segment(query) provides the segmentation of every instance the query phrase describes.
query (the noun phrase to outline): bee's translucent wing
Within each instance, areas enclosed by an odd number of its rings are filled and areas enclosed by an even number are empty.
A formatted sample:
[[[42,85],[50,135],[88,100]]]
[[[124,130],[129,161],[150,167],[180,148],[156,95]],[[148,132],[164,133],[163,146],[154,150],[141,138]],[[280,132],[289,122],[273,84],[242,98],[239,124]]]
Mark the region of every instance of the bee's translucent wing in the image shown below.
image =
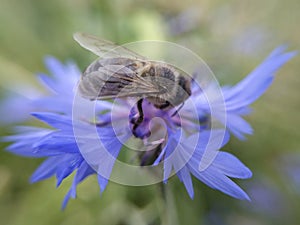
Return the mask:
[[[99,39],[98,37],[89,34],[78,32],[73,35],[74,40],[77,42],[84,48],[103,58],[116,57],[127,57],[137,59],[146,59],[146,58],[122,46],[115,45],[115,44],[109,41]]]
[[[130,69],[122,65],[108,65],[99,68],[98,70],[85,74],[82,78],[79,84],[79,90],[82,97],[87,98],[92,100],[99,99],[107,99],[121,97],[141,97],[148,96],[152,94],[160,94],[161,92],[158,87],[149,77],[145,78],[140,76]]]

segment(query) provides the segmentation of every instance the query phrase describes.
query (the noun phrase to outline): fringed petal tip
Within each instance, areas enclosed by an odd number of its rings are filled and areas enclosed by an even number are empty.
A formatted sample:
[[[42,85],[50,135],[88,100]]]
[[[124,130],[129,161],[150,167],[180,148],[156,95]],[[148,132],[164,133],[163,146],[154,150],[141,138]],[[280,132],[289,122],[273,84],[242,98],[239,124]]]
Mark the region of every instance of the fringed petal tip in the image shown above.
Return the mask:
[[[65,210],[66,207],[68,203],[71,198],[74,199],[76,198],[76,191],[72,190],[72,187],[66,195],[62,203],[61,210]]]

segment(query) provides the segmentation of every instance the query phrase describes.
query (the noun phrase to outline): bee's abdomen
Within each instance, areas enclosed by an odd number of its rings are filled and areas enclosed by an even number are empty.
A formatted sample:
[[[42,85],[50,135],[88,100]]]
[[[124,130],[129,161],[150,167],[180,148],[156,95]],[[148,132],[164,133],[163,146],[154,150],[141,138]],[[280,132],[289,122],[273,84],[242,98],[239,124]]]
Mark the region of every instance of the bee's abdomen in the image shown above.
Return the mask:
[[[173,71],[167,67],[161,67],[160,75],[161,73],[160,77],[162,77],[172,82],[172,81],[175,82],[175,76]]]

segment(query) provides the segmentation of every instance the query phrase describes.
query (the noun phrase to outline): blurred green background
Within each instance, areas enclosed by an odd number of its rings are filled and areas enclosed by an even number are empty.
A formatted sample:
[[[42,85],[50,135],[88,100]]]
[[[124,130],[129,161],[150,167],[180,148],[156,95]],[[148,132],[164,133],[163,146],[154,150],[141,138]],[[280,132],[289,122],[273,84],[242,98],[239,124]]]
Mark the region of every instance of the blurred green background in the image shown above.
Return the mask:
[[[253,178],[239,183],[250,195],[252,202],[246,202],[233,199],[194,180],[195,200],[190,200],[183,186],[176,178],[172,178],[168,185],[172,201],[165,207],[160,199],[159,192],[159,185],[144,187],[128,187],[110,183],[100,198],[96,177],[90,177],[78,187],[78,198],[71,201],[64,212],[60,211],[61,202],[71,183],[70,177],[56,191],[54,178],[30,186],[28,179],[41,160],[17,157],[2,150],[0,160],[0,225],[103,224],[112,225],[139,224],[161,224],[160,217],[168,217],[169,224],[197,224],[201,225],[242,224],[246,225],[281,224],[299,224],[300,218],[300,121],[299,80],[300,62],[297,56],[281,69],[272,86],[262,98],[253,105],[254,111],[247,119],[253,126],[255,133],[245,143],[233,138],[225,148],[240,158],[253,172]],[[170,41],[183,45],[192,50],[205,60],[223,84],[234,84],[244,77],[262,61],[272,49],[282,44],[288,44],[291,50],[300,49],[300,4],[299,0],[230,1],[162,0],[147,1],[117,0],[98,1],[94,0],[53,0],[49,1],[27,0],[0,0],[0,84],[2,97],[6,94],[8,89],[18,90],[20,84],[36,85],[35,72],[46,72],[43,63],[44,56],[52,55],[63,61],[73,59],[82,70],[96,57],[79,47],[72,39],[72,34],[77,31],[87,32],[118,43],[123,43],[145,39]],[[2,135],[9,133],[10,128],[3,125],[1,131]],[[2,143],[1,149],[7,145]]]

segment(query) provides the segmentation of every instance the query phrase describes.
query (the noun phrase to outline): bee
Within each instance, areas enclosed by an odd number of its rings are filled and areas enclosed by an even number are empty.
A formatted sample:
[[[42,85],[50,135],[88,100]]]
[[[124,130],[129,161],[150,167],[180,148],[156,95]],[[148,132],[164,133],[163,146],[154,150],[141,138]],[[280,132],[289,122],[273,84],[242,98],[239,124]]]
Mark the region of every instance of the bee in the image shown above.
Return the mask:
[[[82,97],[92,100],[98,100],[131,97],[137,98],[137,108],[140,116],[134,122],[134,130],[143,120],[144,116],[142,106],[143,99],[147,99],[151,103],[157,108],[163,110],[169,110],[183,103],[191,94],[191,77],[183,71],[167,63],[150,60],[122,46],[116,45],[108,41],[102,40],[95,36],[83,33],[75,33],[74,38],[81,46],[99,56],[99,58],[90,64],[82,74],[78,87],[78,91]]]

